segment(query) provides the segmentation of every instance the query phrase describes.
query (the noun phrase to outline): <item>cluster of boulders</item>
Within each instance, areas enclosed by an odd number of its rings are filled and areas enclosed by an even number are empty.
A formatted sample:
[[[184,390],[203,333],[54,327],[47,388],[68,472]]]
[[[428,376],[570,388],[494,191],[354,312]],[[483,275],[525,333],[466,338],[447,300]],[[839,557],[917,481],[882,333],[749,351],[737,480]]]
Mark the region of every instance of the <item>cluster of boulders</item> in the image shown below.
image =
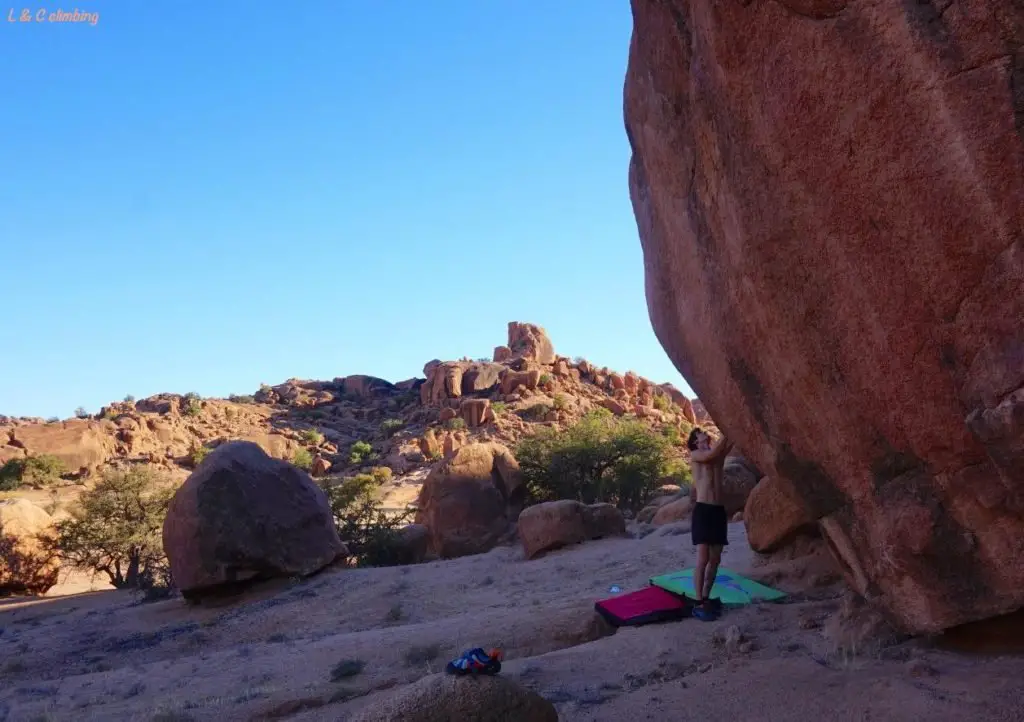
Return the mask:
[[[189,596],[268,575],[301,575],[343,556],[328,531],[321,492],[309,478],[388,467],[400,485],[404,474],[423,473],[415,523],[401,532],[401,554],[410,561],[478,553],[515,538],[526,494],[511,447],[534,427],[568,425],[592,409],[605,408],[617,415],[631,414],[656,428],[675,426],[684,433],[695,418],[690,400],[669,384],[658,385],[631,372],[622,374],[557,355],[543,327],[511,321],[505,345],[496,347],[492,360],[431,361],[424,366],[424,376],[393,384],[373,376],[356,375],[325,381],[290,380],[274,386],[264,386],[251,397],[206,400],[195,395],[166,394],[109,404],[93,416],[58,422],[0,418],[0,462],[44,454],[56,457],[67,471],[66,478],[86,479],[104,467],[144,463],[187,479],[168,513],[165,539],[180,588]],[[523,538],[530,551],[623,532],[625,521],[616,509],[581,507],[576,522],[546,522],[545,541]],[[308,474],[289,464],[301,449],[308,450]],[[283,540],[275,549],[264,548],[268,528]],[[299,519],[310,521],[304,535],[286,531]],[[356,441],[369,441],[370,452],[352,453]]]

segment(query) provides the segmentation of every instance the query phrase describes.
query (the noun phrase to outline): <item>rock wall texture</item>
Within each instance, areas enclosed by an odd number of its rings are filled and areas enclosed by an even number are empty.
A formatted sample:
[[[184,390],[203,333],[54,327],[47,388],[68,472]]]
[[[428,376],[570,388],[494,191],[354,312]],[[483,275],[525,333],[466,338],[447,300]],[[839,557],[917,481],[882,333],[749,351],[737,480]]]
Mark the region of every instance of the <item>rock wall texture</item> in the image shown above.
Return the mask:
[[[624,96],[627,134],[633,150],[628,183],[644,251],[648,307],[659,340],[718,424],[766,474],[790,480],[819,523],[854,588],[911,631],[933,631],[1024,606],[1024,79],[1024,4],[1019,0],[954,2],[850,0],[632,0],[634,24]]]

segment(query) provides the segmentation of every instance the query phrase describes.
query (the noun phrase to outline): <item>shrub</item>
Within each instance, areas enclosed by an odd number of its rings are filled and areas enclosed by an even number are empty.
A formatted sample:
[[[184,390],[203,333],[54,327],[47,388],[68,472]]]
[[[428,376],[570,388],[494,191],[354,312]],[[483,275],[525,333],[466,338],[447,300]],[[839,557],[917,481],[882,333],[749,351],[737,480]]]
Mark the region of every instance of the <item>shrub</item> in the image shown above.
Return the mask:
[[[684,444],[684,440],[677,427],[673,426],[664,426],[661,430],[662,434],[671,446],[681,446]]]
[[[541,402],[538,402],[524,409],[520,413],[520,415],[523,419],[537,421],[542,421],[552,406]]]
[[[347,678],[355,676],[361,673],[366,665],[364,661],[357,659],[345,659],[341,661],[332,669],[330,677],[332,682],[337,682]]]
[[[503,413],[508,408],[505,402],[498,401],[496,402],[492,402],[491,407],[496,415]]]
[[[377,484],[382,484],[391,480],[393,476],[392,468],[386,467],[373,467],[370,472],[370,474],[374,479]]]
[[[323,434],[316,429],[305,429],[301,435],[303,440],[308,444],[318,446],[323,442],[324,438]]]
[[[235,403],[244,404],[251,404],[255,403],[254,395],[237,395],[233,394],[228,397],[228,400]]]
[[[401,419],[395,418],[390,418],[381,422],[380,427],[381,432],[387,437],[391,437],[405,426],[405,422]]]
[[[653,397],[653,404],[655,408],[661,411],[670,411],[673,405],[669,398],[667,396],[660,394],[655,394]]]
[[[464,419],[460,417],[453,417],[455,418],[448,419],[445,423],[446,428],[450,430],[460,430],[465,429],[467,425]]]
[[[691,487],[693,483],[692,472],[688,463],[681,459],[674,459],[669,462],[666,471],[666,476],[670,477],[681,487]]]
[[[349,462],[354,465],[360,464],[371,457],[373,449],[371,445],[363,440],[354,442],[350,448]]]
[[[566,408],[568,404],[568,397],[564,394],[559,393],[554,395],[553,400],[553,407],[557,410],[562,410]]]
[[[51,543],[62,559],[73,565],[105,573],[115,588],[139,588],[156,580],[169,580],[169,571],[162,547],[162,524],[173,492],[164,479],[140,466],[124,471],[107,471],[93,490],[85,491],[70,512],[71,518],[57,522]]]
[[[196,416],[200,414],[202,409],[201,398],[196,392],[189,392],[183,397],[186,403],[185,408],[183,413],[189,416]]]
[[[545,373],[540,376],[538,384],[541,386],[546,386],[552,382],[552,377],[550,373]]]
[[[298,448],[295,452],[292,461],[294,465],[306,471],[310,471],[313,463],[313,458],[311,453],[305,448]]]
[[[52,416],[47,419],[46,423],[60,423],[61,419],[60,418],[56,416]]]
[[[79,406],[81,407],[76,408],[75,412],[75,416],[80,419],[86,419],[90,417],[90,413],[83,407]]]
[[[13,490],[23,485],[41,488],[58,481],[63,474],[68,473],[65,464],[58,458],[52,455],[43,454],[36,456],[8,460],[0,469],[0,490],[5,491]]]
[[[211,449],[205,446],[200,445],[192,448],[188,455],[190,464],[192,468],[197,467],[204,459],[210,453]]]
[[[561,499],[575,499],[583,503],[608,502],[626,509],[639,509],[650,497],[669,467],[668,442],[640,421],[616,419],[605,409],[586,414],[581,420],[565,431],[546,429],[518,443],[515,452],[533,502]]]
[[[399,545],[399,531],[408,521],[412,513],[408,510],[397,514],[387,514],[375,495],[381,483],[373,474],[358,474],[334,485],[325,483],[321,486],[327,494],[339,536],[345,543],[358,566],[388,566],[402,563]]]

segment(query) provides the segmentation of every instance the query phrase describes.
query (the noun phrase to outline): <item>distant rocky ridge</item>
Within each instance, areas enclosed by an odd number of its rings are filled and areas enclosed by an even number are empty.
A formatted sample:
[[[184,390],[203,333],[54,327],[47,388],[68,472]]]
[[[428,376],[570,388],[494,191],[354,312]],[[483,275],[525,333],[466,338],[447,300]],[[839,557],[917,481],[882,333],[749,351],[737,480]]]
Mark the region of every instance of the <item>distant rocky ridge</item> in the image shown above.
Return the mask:
[[[292,379],[274,386],[264,386],[251,396],[220,399],[165,393],[134,401],[113,402],[90,417],[48,422],[39,419],[0,417],[0,465],[11,459],[51,454],[63,462],[69,479],[85,480],[108,465],[149,464],[184,478],[204,452],[230,440],[252,441],[273,457],[291,460],[300,448],[312,455],[314,476],[373,465],[388,466],[398,476],[432,465],[470,441],[491,441],[510,446],[537,425],[556,426],[570,423],[592,408],[603,407],[618,415],[631,414],[655,426],[674,425],[681,429],[697,420],[690,400],[669,384],[658,384],[630,372],[618,373],[581,359],[573,360],[557,355],[543,327],[511,321],[506,344],[495,348],[492,360],[431,361],[424,365],[424,376],[394,383],[369,375],[355,375],[322,381]],[[368,443],[373,451],[354,461],[350,446],[360,441]]]

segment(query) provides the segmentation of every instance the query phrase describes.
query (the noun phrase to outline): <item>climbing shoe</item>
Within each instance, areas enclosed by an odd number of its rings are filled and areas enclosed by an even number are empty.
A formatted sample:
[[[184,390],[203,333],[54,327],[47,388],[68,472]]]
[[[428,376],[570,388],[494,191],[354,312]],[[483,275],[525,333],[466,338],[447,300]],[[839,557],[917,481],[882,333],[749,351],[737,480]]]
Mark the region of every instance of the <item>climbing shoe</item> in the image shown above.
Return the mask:
[[[721,604],[719,600],[703,600],[702,602],[693,604],[691,611],[692,616],[702,621],[715,621],[719,616],[721,608]]]
[[[446,673],[459,675],[474,674],[485,674],[492,675],[500,673],[502,653],[500,649],[493,649],[486,651],[481,648],[475,648],[466,651],[459,657],[449,662],[446,668]]]

